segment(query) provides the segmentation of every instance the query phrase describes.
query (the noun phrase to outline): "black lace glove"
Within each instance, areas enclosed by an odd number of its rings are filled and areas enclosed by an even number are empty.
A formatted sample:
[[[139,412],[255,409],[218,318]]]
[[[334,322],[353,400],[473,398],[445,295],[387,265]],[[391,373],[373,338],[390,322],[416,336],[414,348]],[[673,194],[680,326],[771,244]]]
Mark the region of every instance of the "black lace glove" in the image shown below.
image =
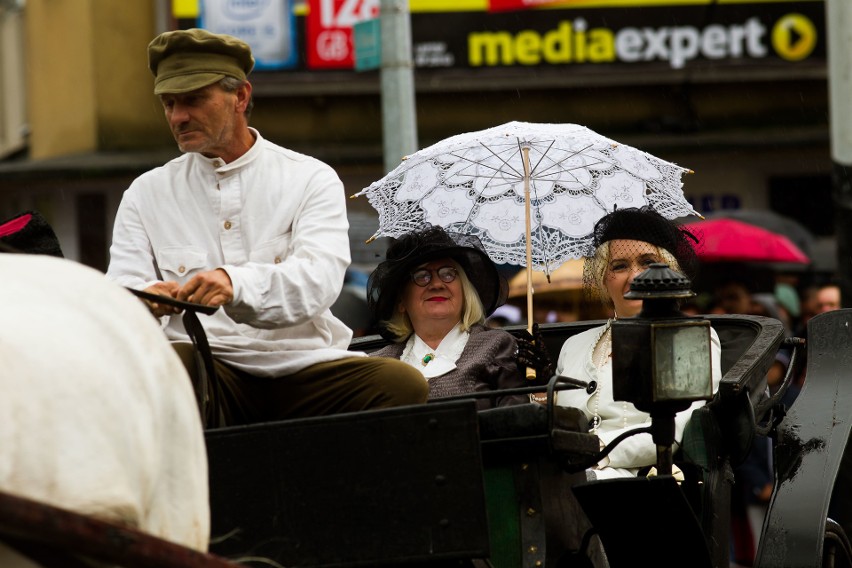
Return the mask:
[[[536,377],[530,380],[538,384],[546,384],[554,374],[555,369],[544,341],[541,335],[538,324],[534,323],[532,335],[528,330],[523,330],[516,336],[518,348],[517,355],[517,360],[518,364],[522,369],[531,368],[536,371]]]

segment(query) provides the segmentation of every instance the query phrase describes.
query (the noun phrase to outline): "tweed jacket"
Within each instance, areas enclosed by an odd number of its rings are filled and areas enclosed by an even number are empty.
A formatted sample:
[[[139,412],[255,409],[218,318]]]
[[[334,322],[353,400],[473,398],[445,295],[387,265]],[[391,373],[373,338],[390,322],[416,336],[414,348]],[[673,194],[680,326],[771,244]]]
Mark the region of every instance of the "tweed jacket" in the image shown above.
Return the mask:
[[[516,359],[517,343],[513,336],[504,330],[492,329],[480,324],[471,327],[469,339],[457,361],[455,369],[443,375],[431,378],[429,382],[430,389],[429,398],[433,399],[470,393],[526,386],[523,370],[519,368]],[[480,409],[516,404],[529,403],[529,395],[501,396],[495,399],[481,399],[476,402]],[[386,346],[369,355],[400,359],[407,343],[403,341]]]

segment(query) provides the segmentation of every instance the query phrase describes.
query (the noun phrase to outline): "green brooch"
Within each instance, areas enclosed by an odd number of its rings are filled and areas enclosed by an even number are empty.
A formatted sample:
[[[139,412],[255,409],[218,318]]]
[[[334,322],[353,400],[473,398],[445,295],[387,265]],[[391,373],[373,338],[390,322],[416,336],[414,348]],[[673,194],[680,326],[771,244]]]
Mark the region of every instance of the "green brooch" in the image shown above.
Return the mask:
[[[422,365],[425,366],[435,358],[434,354],[429,354],[425,355],[422,359]]]

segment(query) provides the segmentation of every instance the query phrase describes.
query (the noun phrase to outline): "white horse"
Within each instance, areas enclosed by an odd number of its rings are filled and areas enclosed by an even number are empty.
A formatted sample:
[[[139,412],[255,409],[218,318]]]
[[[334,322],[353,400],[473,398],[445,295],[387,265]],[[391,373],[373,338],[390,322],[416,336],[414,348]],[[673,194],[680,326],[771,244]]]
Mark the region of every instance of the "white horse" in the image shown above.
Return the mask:
[[[0,490],[124,525],[206,552],[210,529],[206,450],[198,410],[189,377],[154,318],[138,299],[99,272],[71,261],[45,256],[0,253]],[[0,566],[15,566],[0,546]]]

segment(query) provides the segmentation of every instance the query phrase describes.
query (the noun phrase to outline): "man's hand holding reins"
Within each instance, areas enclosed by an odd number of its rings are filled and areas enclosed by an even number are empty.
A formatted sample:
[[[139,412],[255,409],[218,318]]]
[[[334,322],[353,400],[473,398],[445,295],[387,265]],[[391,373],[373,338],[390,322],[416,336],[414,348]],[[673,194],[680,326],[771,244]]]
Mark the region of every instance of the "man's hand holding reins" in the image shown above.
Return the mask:
[[[218,307],[230,303],[233,299],[233,288],[230,277],[225,270],[219,268],[214,270],[199,273],[182,286],[175,296],[178,300]]]

